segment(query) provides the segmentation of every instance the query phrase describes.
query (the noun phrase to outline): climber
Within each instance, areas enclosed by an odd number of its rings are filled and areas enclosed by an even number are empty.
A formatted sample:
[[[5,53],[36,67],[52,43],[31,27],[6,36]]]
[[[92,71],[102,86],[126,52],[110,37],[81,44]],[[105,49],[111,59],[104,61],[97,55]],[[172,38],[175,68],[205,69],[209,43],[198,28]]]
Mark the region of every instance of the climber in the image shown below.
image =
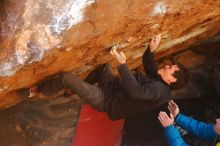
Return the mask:
[[[126,58],[123,52],[118,53],[117,48],[113,47],[110,53],[119,63],[118,70],[121,77],[116,77],[112,75],[110,64],[105,64],[99,65],[96,69],[91,72],[84,81],[80,79],[73,74],[69,72],[57,74],[38,84],[37,87],[30,88],[29,90],[26,89],[20,90],[20,94],[24,96],[32,96],[38,91],[47,96],[58,92],[59,91],[67,88],[71,90],[94,108],[99,111],[107,113],[110,119],[115,120],[130,117],[139,113],[142,112],[148,111],[161,105],[169,101],[170,93],[170,89],[175,89],[183,87],[187,81],[189,77],[188,73],[184,66],[180,64],[176,65],[166,65],[164,68],[157,70],[154,61],[153,53],[158,46],[161,39],[160,35],[152,38],[148,48],[145,52],[142,59],[145,71],[148,76],[147,76],[142,73],[136,73],[132,75],[126,63]],[[98,86],[93,85],[98,82]]]
[[[179,126],[184,129],[191,134],[192,134],[208,142],[207,146],[208,145],[211,146],[215,146],[218,141],[220,141],[220,119],[216,119],[216,124],[208,124],[201,122],[200,122],[189,117],[179,113],[179,108],[177,104],[172,100],[170,102],[169,100],[168,108],[170,112],[170,116],[168,116],[166,112],[160,112],[158,118],[162,125],[165,129],[165,134],[167,139],[170,146],[189,146],[189,145],[185,143],[178,129],[174,126],[174,122],[175,120],[175,124]]]

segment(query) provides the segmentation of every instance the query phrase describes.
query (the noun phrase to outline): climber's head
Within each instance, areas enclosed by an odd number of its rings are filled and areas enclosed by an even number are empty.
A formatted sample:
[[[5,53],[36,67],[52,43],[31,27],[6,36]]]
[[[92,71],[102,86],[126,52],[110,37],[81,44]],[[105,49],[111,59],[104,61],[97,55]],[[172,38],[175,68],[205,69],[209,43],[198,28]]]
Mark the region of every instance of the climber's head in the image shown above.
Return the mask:
[[[185,67],[181,64],[177,64],[175,65],[166,65],[162,68],[158,70],[158,73],[164,81],[165,82],[169,85],[170,85],[171,89],[178,89],[183,87],[187,82],[189,78],[189,73]]]

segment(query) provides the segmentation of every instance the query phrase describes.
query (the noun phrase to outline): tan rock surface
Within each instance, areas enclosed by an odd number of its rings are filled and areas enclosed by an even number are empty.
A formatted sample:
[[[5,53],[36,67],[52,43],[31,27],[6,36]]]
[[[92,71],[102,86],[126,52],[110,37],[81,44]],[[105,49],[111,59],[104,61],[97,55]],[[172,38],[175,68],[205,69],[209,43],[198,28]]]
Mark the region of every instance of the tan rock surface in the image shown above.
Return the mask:
[[[15,90],[33,85],[47,76],[62,71],[71,71],[82,76],[94,68],[97,64],[111,62],[115,66],[115,62],[108,52],[112,45],[120,45],[121,49],[125,51],[130,67],[134,68],[140,65],[140,59],[144,50],[141,46],[147,43],[152,36],[159,33],[164,36],[157,54],[157,58],[163,57],[186,48],[194,43],[210,37],[218,33],[220,29],[220,0],[177,0],[165,0],[161,1],[149,0],[77,0],[34,0],[21,0],[17,1],[9,0],[4,0],[0,2],[0,68],[0,107],[5,107],[9,105],[14,104],[22,99],[14,93]]]

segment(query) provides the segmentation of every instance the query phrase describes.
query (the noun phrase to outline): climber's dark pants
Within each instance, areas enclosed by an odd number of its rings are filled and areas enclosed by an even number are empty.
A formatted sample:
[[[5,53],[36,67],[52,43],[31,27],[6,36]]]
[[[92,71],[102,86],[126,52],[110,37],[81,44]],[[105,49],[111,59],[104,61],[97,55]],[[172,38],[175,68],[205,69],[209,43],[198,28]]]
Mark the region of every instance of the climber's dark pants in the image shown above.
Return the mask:
[[[73,74],[69,72],[61,73],[51,77],[46,80],[45,80],[38,85],[38,88],[40,92],[47,96],[54,94],[64,89],[68,88],[70,89],[81,98],[86,102],[92,106],[94,108],[100,111],[104,111],[104,98],[105,100],[104,94],[107,89],[108,83],[115,79],[111,71],[110,66],[105,64],[106,65],[101,65],[89,74],[85,80],[85,81],[82,80]],[[98,87],[93,85],[91,85],[95,83],[98,82]]]

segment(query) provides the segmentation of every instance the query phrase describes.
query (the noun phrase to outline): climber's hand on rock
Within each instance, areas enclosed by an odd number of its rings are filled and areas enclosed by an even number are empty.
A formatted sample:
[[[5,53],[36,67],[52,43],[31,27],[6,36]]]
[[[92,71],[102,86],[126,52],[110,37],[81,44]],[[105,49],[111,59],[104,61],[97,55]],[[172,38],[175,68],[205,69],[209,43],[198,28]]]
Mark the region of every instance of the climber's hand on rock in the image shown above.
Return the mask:
[[[117,47],[115,46],[113,46],[110,52],[111,55],[117,60],[119,64],[125,64],[126,62],[126,57],[124,53],[123,52],[122,50],[120,53],[117,51]]]
[[[151,39],[149,46],[150,47],[150,51],[153,52],[154,52],[159,45],[161,40],[161,35],[160,34],[156,36],[155,36],[152,38]]]

